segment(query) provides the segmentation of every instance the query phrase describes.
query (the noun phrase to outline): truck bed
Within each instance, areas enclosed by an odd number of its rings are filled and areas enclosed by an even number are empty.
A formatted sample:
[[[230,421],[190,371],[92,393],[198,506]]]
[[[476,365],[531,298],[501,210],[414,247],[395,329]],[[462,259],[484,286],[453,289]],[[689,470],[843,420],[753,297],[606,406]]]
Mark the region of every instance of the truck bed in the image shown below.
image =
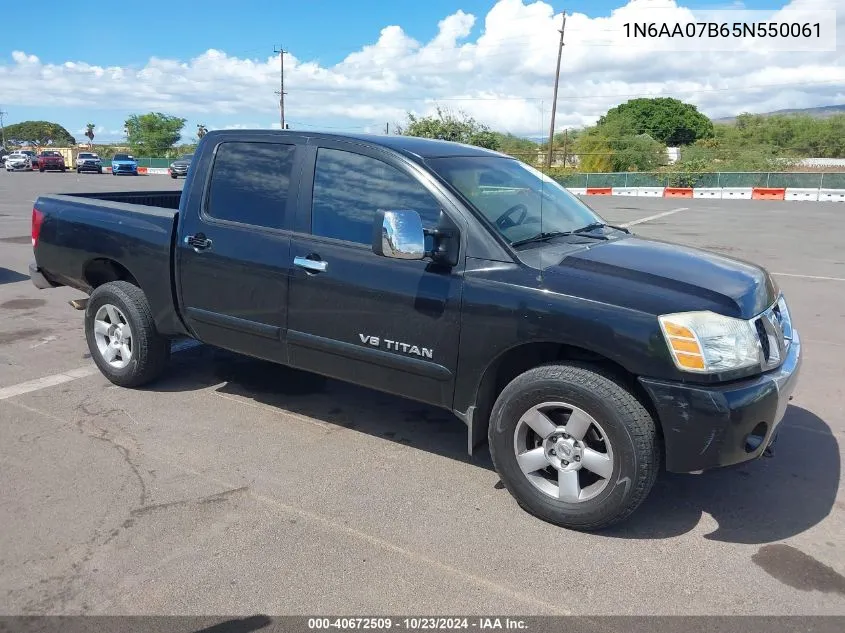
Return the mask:
[[[174,210],[179,210],[182,191],[164,190],[166,191],[130,191],[62,194],[62,195],[109,202],[115,202]]]
[[[40,236],[34,250],[39,271],[52,283],[72,287],[86,292],[103,281],[118,278],[134,278],[147,295],[157,324],[163,333],[179,333],[183,329],[175,311],[172,271],[176,223],[181,195],[181,191],[147,192],[82,193],[45,195],[36,199],[35,208],[43,214]]]

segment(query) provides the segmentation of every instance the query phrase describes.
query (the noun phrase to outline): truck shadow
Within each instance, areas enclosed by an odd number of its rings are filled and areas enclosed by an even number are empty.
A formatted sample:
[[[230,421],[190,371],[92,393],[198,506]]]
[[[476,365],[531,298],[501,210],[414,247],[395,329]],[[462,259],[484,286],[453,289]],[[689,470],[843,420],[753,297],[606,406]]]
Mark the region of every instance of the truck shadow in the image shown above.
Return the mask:
[[[841,453],[837,438],[822,419],[802,407],[790,405],[787,410],[773,457],[706,472],[698,475],[663,473],[647,500],[626,523],[601,533],[603,537],[629,539],[658,539],[674,537],[693,530],[700,522],[704,513],[710,515],[719,526],[703,537],[709,540],[745,544],[762,544],[782,540],[802,533],[825,519],[835,507],[845,511],[845,503],[836,500],[841,476]]]
[[[841,472],[839,443],[826,423],[808,410],[790,404],[786,414],[774,457],[694,475],[662,473],[644,504],[625,522],[595,535],[602,538],[639,539],[673,538],[694,530],[707,513],[719,526],[705,537],[709,540],[747,544],[759,544],[782,540],[808,530],[828,516],[835,505],[845,511],[845,503],[836,501]],[[466,426],[449,412],[394,396],[201,345],[176,355],[168,375],[148,389],[158,391],[188,391],[218,384],[217,392],[398,443],[492,471],[493,465],[486,445],[479,448],[473,458],[466,454]],[[499,483],[500,494],[508,494]]]

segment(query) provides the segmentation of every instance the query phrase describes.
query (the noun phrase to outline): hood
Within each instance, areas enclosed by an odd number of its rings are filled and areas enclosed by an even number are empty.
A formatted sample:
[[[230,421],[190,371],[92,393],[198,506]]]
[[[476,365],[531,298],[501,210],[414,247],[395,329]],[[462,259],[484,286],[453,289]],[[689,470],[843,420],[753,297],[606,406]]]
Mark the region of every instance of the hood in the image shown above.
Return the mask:
[[[686,246],[634,236],[606,242],[593,242],[586,248],[574,251],[546,270],[546,283],[555,286],[555,290],[606,303],[627,307],[654,314],[698,310],[709,310],[729,316],[748,319],[767,309],[777,299],[778,289],[768,273],[761,267],[745,261]]]
[[[137,162],[134,160],[130,160],[123,159],[119,160],[112,160],[111,162],[114,164],[134,164]]]

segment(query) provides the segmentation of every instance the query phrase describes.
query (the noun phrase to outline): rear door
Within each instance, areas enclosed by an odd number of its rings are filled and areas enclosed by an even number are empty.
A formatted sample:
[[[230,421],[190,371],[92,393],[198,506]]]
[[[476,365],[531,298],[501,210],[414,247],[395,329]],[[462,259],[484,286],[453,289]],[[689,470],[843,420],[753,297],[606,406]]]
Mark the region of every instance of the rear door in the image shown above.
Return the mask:
[[[291,365],[435,405],[451,405],[458,350],[463,261],[453,269],[428,261],[399,260],[378,256],[371,250],[374,217],[378,209],[413,209],[421,215],[425,229],[440,226],[461,227],[462,217],[447,214],[448,202],[435,188],[429,178],[392,154],[352,143],[318,139],[302,173],[303,191],[289,258],[293,265],[290,284],[288,342]]]
[[[185,181],[191,197],[187,205],[177,246],[179,289],[186,322],[200,340],[213,345],[262,358],[284,362],[288,275],[290,260],[290,230],[295,203],[303,139],[295,136],[240,135],[231,139],[224,137],[197,167],[197,174],[205,174],[205,183]]]

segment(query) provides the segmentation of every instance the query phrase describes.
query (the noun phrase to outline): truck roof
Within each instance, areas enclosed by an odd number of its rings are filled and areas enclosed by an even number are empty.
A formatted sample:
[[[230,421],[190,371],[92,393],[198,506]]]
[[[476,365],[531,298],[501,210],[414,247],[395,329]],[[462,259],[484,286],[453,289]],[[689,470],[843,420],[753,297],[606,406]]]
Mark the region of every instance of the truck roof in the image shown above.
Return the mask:
[[[296,130],[268,130],[264,129],[240,130],[217,130],[208,132],[206,136],[210,140],[218,137],[236,140],[246,133],[253,135],[263,135],[279,138],[286,136],[303,136],[315,139],[357,141],[373,146],[384,147],[418,159],[455,156],[494,156],[512,158],[505,154],[476,146],[449,141],[409,136],[347,133],[336,133]]]

